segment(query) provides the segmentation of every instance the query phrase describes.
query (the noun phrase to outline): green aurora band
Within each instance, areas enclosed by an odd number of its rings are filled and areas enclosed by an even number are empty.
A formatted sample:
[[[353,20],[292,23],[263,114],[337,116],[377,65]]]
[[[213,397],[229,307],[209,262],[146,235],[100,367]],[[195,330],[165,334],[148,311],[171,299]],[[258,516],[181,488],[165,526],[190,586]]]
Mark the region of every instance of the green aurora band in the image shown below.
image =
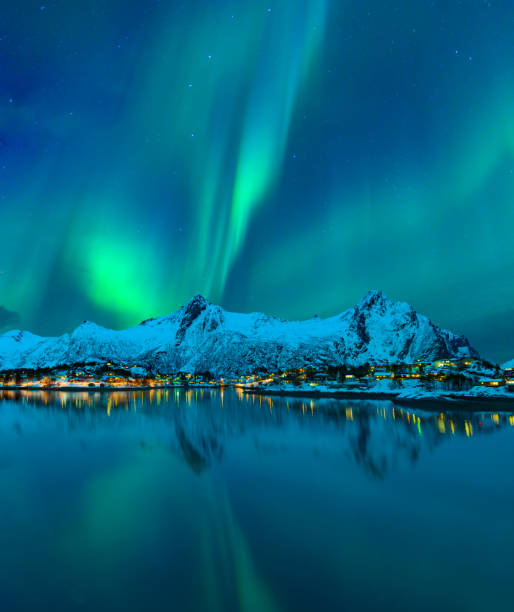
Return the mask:
[[[47,334],[63,333],[87,318],[117,328],[172,311],[198,292],[232,310],[260,310],[288,318],[333,314],[351,305],[371,288],[381,288],[393,298],[406,300],[440,324],[465,334],[488,357],[500,360],[512,357],[508,339],[514,334],[514,251],[510,235],[514,220],[514,64],[508,2],[413,2],[399,8],[388,3],[323,0],[238,3],[230,2],[164,3],[143,7],[116,1],[77,6],[58,0],[47,8],[22,0],[23,7],[6,7],[0,29],[0,56],[5,74],[0,89],[1,196],[0,287],[0,330],[16,326]]]

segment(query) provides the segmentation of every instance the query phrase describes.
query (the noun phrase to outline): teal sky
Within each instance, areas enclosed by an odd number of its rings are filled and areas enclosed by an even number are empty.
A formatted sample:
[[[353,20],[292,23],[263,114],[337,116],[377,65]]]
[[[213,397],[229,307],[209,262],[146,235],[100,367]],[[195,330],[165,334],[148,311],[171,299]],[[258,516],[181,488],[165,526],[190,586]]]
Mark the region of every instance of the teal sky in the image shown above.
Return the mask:
[[[380,288],[391,298],[407,301],[438,324],[465,334],[484,356],[499,361],[514,357],[514,7],[511,0],[414,0],[407,2],[346,0],[158,1],[20,1],[0,6],[0,330],[18,327],[45,334],[63,333],[87,318],[110,327],[122,327],[174,310],[197,292],[233,311],[259,310],[291,319],[334,314],[354,304],[367,290]]]

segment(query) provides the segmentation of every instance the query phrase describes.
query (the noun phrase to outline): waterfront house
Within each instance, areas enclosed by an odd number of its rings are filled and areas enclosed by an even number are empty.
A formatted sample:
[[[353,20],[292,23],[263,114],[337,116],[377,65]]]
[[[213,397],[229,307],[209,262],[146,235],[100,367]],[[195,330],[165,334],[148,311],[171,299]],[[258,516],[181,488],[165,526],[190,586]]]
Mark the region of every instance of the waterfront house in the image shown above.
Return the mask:
[[[375,370],[373,373],[375,380],[389,379],[393,379],[394,377],[394,373],[389,371],[381,370]]]
[[[479,380],[479,385],[489,387],[496,387],[503,386],[505,383],[504,379],[497,378],[493,378],[483,377]]]

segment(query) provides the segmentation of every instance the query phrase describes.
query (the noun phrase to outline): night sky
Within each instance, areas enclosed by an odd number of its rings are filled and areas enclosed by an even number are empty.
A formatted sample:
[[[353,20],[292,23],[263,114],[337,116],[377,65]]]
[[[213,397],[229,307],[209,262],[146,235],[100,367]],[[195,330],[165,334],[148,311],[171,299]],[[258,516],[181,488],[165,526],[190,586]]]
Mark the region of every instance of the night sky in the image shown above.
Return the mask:
[[[438,324],[467,335],[484,357],[500,361],[514,357],[514,10],[513,0],[376,0],[313,0],[63,1],[2,1],[0,5],[0,331],[16,327],[47,335],[68,332],[86,318],[116,329],[173,311],[197,292],[233,311],[261,311],[292,319],[331,315],[350,307],[370,289],[381,289],[391,298],[407,301]]]

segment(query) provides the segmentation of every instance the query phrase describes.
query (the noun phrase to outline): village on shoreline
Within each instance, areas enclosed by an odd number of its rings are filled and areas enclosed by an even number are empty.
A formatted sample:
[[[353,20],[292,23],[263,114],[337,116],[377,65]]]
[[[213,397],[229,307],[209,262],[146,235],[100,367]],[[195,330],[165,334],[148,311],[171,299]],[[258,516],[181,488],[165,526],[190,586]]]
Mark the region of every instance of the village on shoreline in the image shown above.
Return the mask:
[[[68,367],[45,368],[32,370],[24,369],[0,372],[0,388],[9,389],[75,390],[108,391],[116,390],[178,387],[197,388],[215,388],[236,387],[250,393],[292,395],[364,398],[456,400],[463,399],[497,399],[514,401],[514,367],[504,368],[483,360],[466,357],[461,359],[443,359],[430,362],[418,361],[412,364],[397,364],[379,365],[307,367],[280,372],[245,375],[234,377],[216,377],[208,372],[198,373],[181,372],[172,374],[159,373],[140,365],[105,363],[83,363]]]

